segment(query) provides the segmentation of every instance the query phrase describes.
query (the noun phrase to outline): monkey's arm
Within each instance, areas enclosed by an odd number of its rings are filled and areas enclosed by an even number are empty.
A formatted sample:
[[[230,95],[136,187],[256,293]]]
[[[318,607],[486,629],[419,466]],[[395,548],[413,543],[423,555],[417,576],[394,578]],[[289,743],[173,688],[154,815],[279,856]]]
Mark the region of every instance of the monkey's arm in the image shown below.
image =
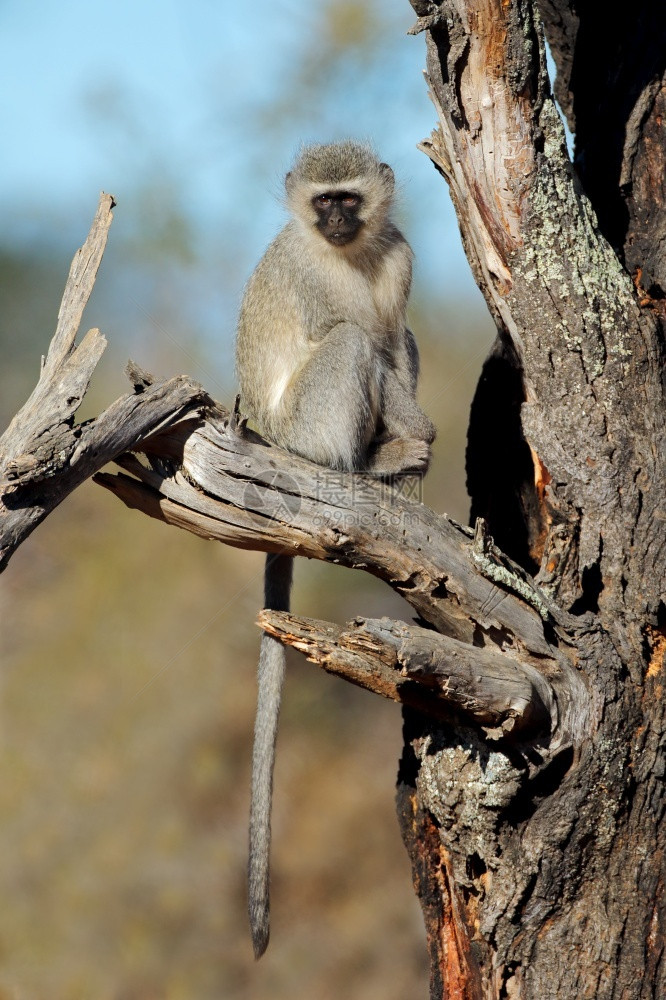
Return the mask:
[[[289,451],[331,468],[349,470],[363,468],[367,450],[374,435],[380,399],[381,371],[374,347],[367,333],[353,323],[338,323],[311,350],[305,362],[291,377],[270,417],[269,437]]]
[[[382,422],[387,433],[392,436],[416,438],[428,443],[432,442],[436,435],[436,429],[433,423],[421,409],[412,393],[406,391],[397,371],[389,367],[385,374],[382,387]]]
[[[405,372],[407,377],[406,385],[404,378],[401,380],[412,396],[416,396],[416,391],[418,379],[420,372],[420,361],[418,349],[414,335],[410,329],[405,328],[404,335],[400,343],[400,350],[398,354],[398,369],[402,368]]]
[[[417,438],[431,444],[435,437],[436,430],[433,424],[422,410],[416,401],[416,394],[419,369],[419,357],[416,342],[410,330],[406,328],[399,339],[383,378],[381,408],[383,425],[389,436]]]

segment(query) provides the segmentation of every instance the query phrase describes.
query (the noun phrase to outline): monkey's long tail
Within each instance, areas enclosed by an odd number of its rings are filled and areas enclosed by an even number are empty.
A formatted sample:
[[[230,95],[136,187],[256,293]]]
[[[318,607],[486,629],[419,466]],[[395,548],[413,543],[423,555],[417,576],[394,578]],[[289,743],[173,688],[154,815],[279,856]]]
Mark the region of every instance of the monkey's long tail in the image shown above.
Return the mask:
[[[283,645],[264,633],[261,643],[258,671],[258,694],[254,738],[249,839],[248,902],[250,924],[255,958],[261,958],[268,944],[270,928],[269,879],[269,861],[271,837],[271,811],[276,739],[286,657]],[[284,555],[268,554],[265,566],[265,608],[289,611],[293,563],[293,558]]]

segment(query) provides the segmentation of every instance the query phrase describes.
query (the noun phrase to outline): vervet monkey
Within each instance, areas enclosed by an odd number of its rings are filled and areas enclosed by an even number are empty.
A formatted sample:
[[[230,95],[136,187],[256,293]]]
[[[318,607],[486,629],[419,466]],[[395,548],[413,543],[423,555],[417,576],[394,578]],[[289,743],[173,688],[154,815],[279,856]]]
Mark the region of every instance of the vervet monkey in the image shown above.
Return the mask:
[[[238,327],[236,357],[243,411],[256,420],[261,431],[274,443],[331,469],[362,471],[377,478],[426,473],[435,427],[415,402],[419,356],[412,333],[406,327],[406,306],[411,282],[412,250],[389,216],[394,192],[394,172],[365,145],[347,142],[305,147],[286,179],[287,204],[293,217],[267,250],[250,279],[243,297]],[[269,939],[269,861],[272,784],[278,716],[285,666],[285,650],[278,641],[264,634],[261,642],[253,762],[249,873],[249,911],[255,957],[263,955]],[[275,554],[267,556],[265,574],[265,607],[288,611],[293,558]]]

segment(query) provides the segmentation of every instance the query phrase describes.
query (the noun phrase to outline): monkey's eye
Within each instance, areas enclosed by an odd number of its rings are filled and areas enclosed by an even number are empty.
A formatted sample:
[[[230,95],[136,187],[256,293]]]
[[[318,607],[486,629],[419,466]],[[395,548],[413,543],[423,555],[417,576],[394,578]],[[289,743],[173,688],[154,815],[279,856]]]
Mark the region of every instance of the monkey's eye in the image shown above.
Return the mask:
[[[349,194],[342,197],[342,203],[347,207],[356,207],[359,203],[359,197],[353,194]]]
[[[330,195],[322,194],[324,195],[317,196],[315,200],[317,205],[324,207],[330,206],[332,200]]]

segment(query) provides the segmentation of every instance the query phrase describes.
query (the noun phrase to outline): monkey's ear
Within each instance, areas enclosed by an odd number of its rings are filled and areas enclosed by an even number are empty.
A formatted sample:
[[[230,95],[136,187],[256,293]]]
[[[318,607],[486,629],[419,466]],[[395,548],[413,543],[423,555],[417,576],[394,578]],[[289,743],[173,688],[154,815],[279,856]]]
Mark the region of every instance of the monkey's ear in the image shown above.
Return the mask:
[[[293,186],[293,171],[288,171],[285,177],[285,187],[288,194]]]
[[[395,181],[394,173],[391,167],[386,163],[381,162],[380,165],[380,169],[384,182],[389,190],[392,191],[394,187]]]

